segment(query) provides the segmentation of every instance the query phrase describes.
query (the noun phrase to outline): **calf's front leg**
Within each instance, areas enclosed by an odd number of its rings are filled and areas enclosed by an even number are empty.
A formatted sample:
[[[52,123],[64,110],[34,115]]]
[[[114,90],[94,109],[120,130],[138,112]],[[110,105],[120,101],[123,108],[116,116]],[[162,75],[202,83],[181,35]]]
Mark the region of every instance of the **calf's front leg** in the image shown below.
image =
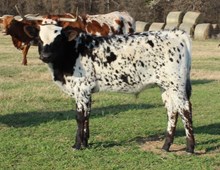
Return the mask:
[[[89,131],[89,119],[91,104],[91,97],[88,102],[82,108],[82,105],[77,105],[77,113],[76,117],[77,127],[77,131],[76,135],[75,144],[74,143],[73,148],[78,150],[83,148],[84,147],[88,147]]]

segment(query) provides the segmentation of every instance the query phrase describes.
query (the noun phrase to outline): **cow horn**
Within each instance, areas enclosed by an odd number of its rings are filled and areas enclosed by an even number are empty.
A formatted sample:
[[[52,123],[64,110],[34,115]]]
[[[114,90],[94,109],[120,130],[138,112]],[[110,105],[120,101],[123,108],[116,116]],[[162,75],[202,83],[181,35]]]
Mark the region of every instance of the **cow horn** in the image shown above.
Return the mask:
[[[9,15],[7,14],[2,16],[3,19],[7,17],[15,17],[13,15]]]
[[[63,21],[70,22],[74,22],[78,19],[76,18],[58,18],[58,21]]]
[[[27,14],[24,16],[25,18],[28,17],[38,17],[39,15],[39,13],[35,14]]]
[[[18,21],[22,21],[24,19],[20,16],[14,16],[14,19]]]
[[[70,13],[67,13],[65,14],[75,19],[77,16],[74,16],[74,15]]]
[[[35,21],[42,21],[44,18],[41,16],[35,16],[37,17],[33,16],[26,16],[25,18],[26,20]]]
[[[24,16],[20,11],[17,5],[15,5],[15,8],[18,13],[21,17],[23,20]]]

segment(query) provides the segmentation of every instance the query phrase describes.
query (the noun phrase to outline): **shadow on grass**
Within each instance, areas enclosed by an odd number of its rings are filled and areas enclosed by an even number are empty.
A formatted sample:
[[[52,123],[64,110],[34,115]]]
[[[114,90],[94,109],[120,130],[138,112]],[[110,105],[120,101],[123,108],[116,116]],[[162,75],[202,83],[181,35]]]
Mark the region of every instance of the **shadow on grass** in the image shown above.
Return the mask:
[[[208,145],[207,149],[206,147],[206,152],[213,152],[218,150],[219,151],[220,149],[220,123],[215,123],[207,125],[204,126],[200,126],[195,128],[195,134],[204,134],[215,135],[219,136],[219,137],[214,139],[212,138],[207,139],[199,143],[198,145]]]
[[[197,80],[191,80],[192,85],[199,85],[211,83],[216,80],[210,80],[200,79],[202,80],[199,79]]]
[[[165,131],[163,134],[160,130],[158,133],[156,131],[154,135],[144,136],[138,136],[133,138],[129,140],[117,141],[106,141],[91,143],[89,144],[90,148],[110,148],[120,146],[127,146],[132,144],[130,143],[137,143],[138,145],[142,145],[146,143],[147,142],[161,142],[163,145],[163,142],[165,138]],[[202,152],[198,150],[195,148],[196,151],[195,152],[196,155],[203,155],[207,153],[210,154],[219,152],[220,146],[220,137],[217,139],[210,139],[208,138],[198,144],[196,144],[196,146],[200,145],[207,145],[209,146],[205,148],[205,153],[203,150]],[[216,123],[205,126],[196,127],[194,128],[195,132],[195,137],[196,135],[197,134],[203,134],[220,135],[220,123]],[[177,130],[175,137],[185,137],[185,133],[183,129],[179,129],[181,130]],[[181,147],[175,150],[172,150],[172,152],[174,152],[185,151],[185,147],[182,147],[182,144]]]
[[[124,141],[117,141],[119,142],[113,141],[103,141],[105,142],[101,142],[89,143],[89,147],[92,148],[96,149],[96,148],[100,149],[101,148],[110,148],[118,146],[122,146],[126,144],[126,142]]]
[[[21,127],[36,126],[41,124],[42,123],[46,123],[52,121],[59,121],[75,119],[76,112],[74,111],[62,111],[58,112],[37,112],[19,113],[15,113],[11,114],[3,115],[0,116],[0,123],[4,124],[11,127]],[[151,108],[156,106],[146,104],[142,104],[138,105],[132,104],[124,104],[126,105],[107,106],[109,107],[96,108],[92,109],[91,115],[91,119],[108,115],[116,115],[120,112],[124,112],[130,110],[138,110],[142,109],[143,110]]]
[[[150,141],[160,141],[165,139],[165,132],[163,133],[159,132],[159,133],[154,135],[150,135],[146,137],[144,137],[138,136],[128,141],[132,142],[135,142],[141,145],[142,144],[143,144]]]
[[[62,111],[58,112],[43,112],[17,113],[5,115],[0,115],[0,123],[6,125],[10,127],[16,127],[20,128],[25,127],[37,126],[43,123],[54,121],[59,121],[70,120],[75,119],[75,111]],[[99,108],[93,108],[91,115],[91,119],[102,117],[108,115],[116,115],[121,112],[132,110],[149,109],[156,106],[152,105],[144,104],[139,105],[131,104],[132,105],[127,104],[125,105],[121,105],[111,106]],[[120,142],[110,141],[92,143],[91,146],[92,148],[101,147],[106,148],[110,147],[119,146],[135,142],[139,144],[143,144],[149,141],[159,141],[164,140],[164,136],[165,132],[161,134],[161,131],[154,131],[155,135],[148,136],[146,137],[138,136],[134,138],[127,141],[118,141]],[[215,135],[220,136],[220,123],[215,123],[211,124],[202,126],[194,127],[195,137],[197,133],[198,134],[204,134]],[[220,146],[220,138],[214,139],[208,138],[196,145],[210,145],[206,149],[207,152],[211,152],[214,151],[219,150]],[[175,137],[182,137],[186,135],[184,129],[178,129],[176,133]]]

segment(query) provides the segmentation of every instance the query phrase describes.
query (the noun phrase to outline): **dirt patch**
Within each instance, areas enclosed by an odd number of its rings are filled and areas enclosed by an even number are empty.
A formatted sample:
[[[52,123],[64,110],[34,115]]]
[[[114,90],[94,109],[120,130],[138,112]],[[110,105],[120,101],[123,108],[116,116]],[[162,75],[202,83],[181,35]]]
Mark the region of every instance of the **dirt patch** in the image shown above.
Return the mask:
[[[141,150],[154,153],[160,155],[164,157],[168,156],[167,152],[161,149],[164,143],[164,139],[163,141],[162,137],[152,137],[154,138],[149,138],[145,140],[142,139],[141,143]],[[172,153],[176,155],[188,155],[190,154],[185,151],[186,150],[186,146],[185,145],[173,144],[172,144],[170,148],[170,153]],[[210,153],[206,153],[206,151],[204,150],[196,150],[194,155],[201,155],[199,156],[206,155],[214,155],[218,153],[216,152]]]
[[[163,145],[164,141],[147,141],[146,143],[141,146],[141,149],[148,152],[152,152],[156,154],[163,155],[161,156],[166,156],[167,154],[167,152],[161,149]],[[188,155],[188,154],[185,150],[185,145],[172,144],[170,149],[170,153],[172,153],[176,155]],[[206,154],[206,151],[205,150],[201,150],[199,151],[195,151],[195,155],[202,155]]]

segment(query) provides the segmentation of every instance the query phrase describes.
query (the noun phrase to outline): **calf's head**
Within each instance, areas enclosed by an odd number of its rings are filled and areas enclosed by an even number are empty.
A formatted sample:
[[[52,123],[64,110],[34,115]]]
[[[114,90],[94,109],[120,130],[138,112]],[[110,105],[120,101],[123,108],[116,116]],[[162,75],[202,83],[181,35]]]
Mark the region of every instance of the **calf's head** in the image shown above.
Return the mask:
[[[78,33],[77,31],[72,28],[68,27],[67,28],[63,28],[53,24],[46,24],[40,26],[39,39],[38,49],[40,56],[40,58],[43,62],[48,63],[52,63],[56,60],[57,62],[61,61],[67,56],[69,56],[70,51],[74,52],[73,47],[74,49],[74,42],[73,40],[77,37]]]

